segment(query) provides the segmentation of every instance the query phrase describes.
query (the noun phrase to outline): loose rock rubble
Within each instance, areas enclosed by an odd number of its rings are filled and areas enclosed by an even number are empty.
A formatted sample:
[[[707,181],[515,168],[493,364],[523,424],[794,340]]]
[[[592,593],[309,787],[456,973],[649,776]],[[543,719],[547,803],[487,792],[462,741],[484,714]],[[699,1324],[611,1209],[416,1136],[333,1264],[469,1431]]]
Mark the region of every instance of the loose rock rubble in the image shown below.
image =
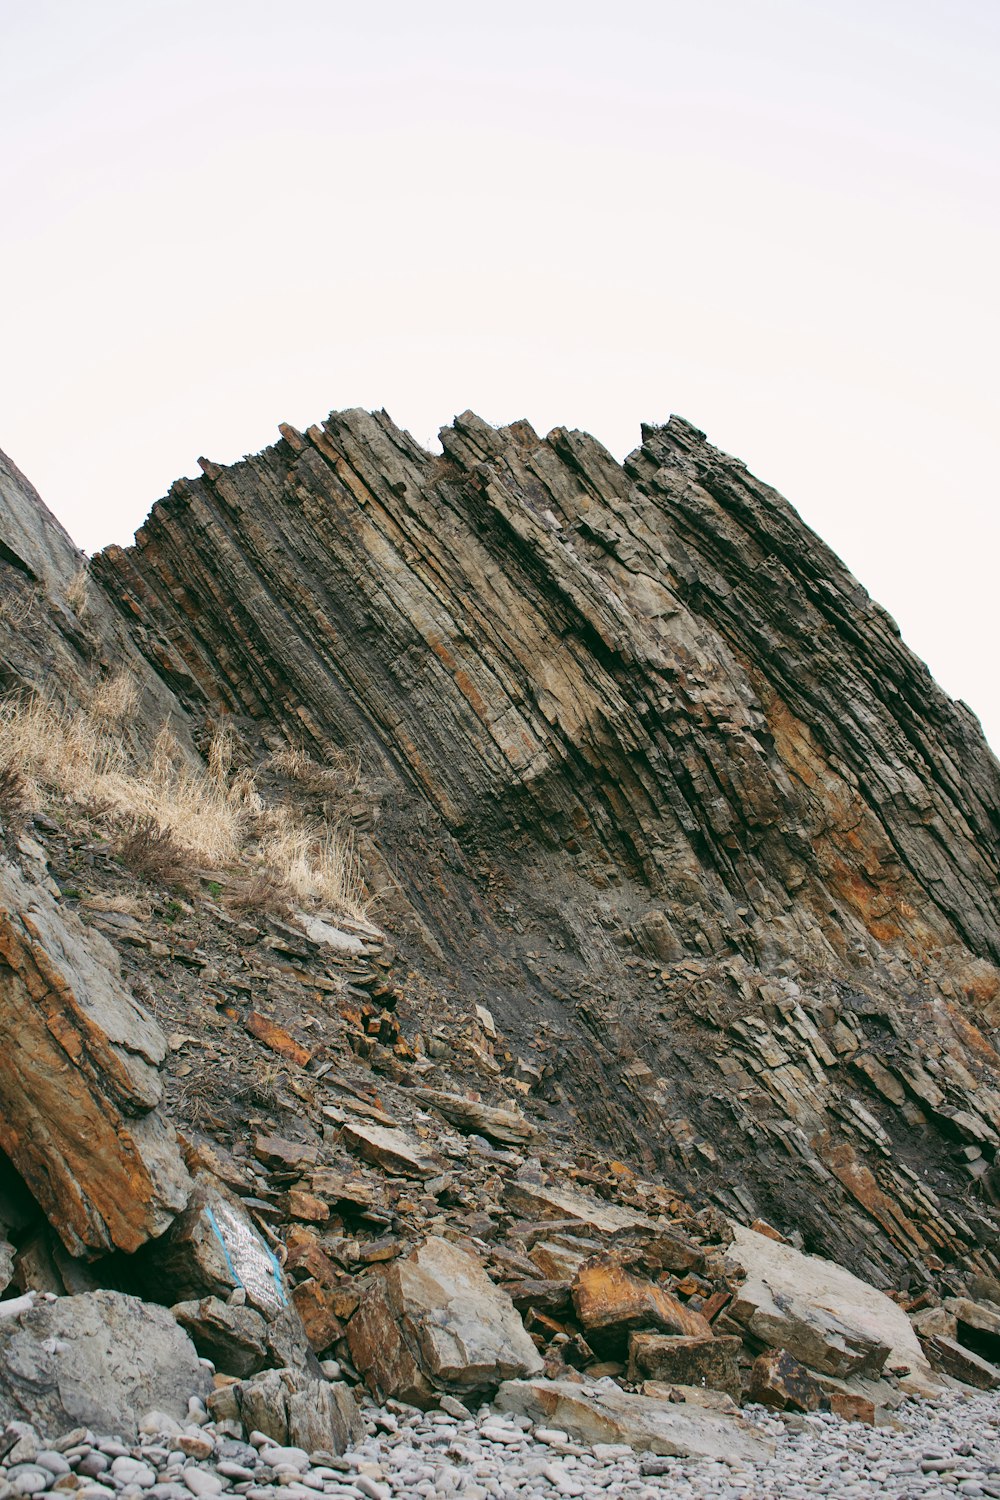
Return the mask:
[[[0,1500],[43,1494],[73,1495],[78,1500],[187,1500],[229,1495],[259,1500],[433,1500],[437,1496],[468,1500],[543,1500],[563,1496],[592,1500],[625,1495],[631,1500],[709,1500],[754,1500],[765,1495],[797,1500],[823,1495],[842,1500],[948,1500],[953,1496],[1000,1497],[1000,1406],[988,1396],[951,1395],[936,1403],[908,1402],[888,1428],[868,1429],[825,1414],[779,1419],[759,1408],[747,1409],[748,1428],[763,1448],[759,1461],[736,1454],[704,1459],[636,1453],[626,1444],[606,1442],[583,1446],[565,1432],[484,1406],[473,1412],[445,1398],[446,1409],[423,1412],[394,1401],[380,1408],[365,1400],[359,1416],[364,1432],[342,1455],[277,1444],[261,1432],[252,1432],[248,1441],[221,1435],[200,1401],[192,1398],[185,1421],[154,1411],[140,1419],[138,1441],[127,1442],[80,1427],[49,1444],[26,1422],[10,1423],[0,1437]]]

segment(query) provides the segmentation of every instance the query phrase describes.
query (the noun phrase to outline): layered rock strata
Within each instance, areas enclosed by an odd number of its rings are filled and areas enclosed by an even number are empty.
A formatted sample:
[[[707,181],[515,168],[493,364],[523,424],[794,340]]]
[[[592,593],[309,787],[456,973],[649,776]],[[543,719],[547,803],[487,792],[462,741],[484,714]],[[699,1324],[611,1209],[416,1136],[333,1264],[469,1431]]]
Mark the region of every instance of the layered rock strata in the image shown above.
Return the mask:
[[[468,413],[442,432],[442,456],[427,454],[385,416],[346,411],[233,467],[202,461],[203,477],[175,484],[127,550],[112,548],[93,561],[93,574],[154,670],[188,709],[236,713],[323,755],[336,748],[358,754],[381,814],[366,850],[372,882],[393,880],[384,904],[413,972],[427,990],[484,997],[518,1046],[539,1095],[608,1150],[636,1158],[748,1219],[760,1212],[885,1286],[948,1260],[995,1271],[994,1158],[1000,1145],[1000,1059],[993,1047],[1000,1014],[1000,772],[971,713],[938,689],[887,617],[784,500],[681,420],[643,430],[642,446],[620,466],[594,439],[559,428],[541,440],[525,422],[496,431]]]

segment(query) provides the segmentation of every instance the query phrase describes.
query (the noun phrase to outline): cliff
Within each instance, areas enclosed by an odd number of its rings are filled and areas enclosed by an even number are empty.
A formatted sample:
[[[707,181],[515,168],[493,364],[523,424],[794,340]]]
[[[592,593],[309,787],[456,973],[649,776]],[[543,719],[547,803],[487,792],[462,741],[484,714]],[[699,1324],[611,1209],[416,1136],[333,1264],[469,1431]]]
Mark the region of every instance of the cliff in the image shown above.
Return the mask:
[[[228,468],[202,459],[202,478],[176,482],[127,549],[110,548],[92,561],[89,586],[118,616],[113,630],[144,656],[144,682],[193,726],[224,714],[263,745],[286,741],[318,758],[357,757],[368,811],[354,820],[379,919],[398,947],[394,1023],[420,1045],[447,1007],[488,1006],[516,1058],[494,1086],[527,1088],[557,1127],[744,1219],[761,1215],[882,1285],[922,1282],[943,1264],[998,1270],[994,1158],[1000,1145],[1000,906],[1000,772],[971,713],[941,693],[891,621],[783,499],[683,420],[643,429],[641,446],[620,466],[592,437],[559,429],[540,439],[525,422],[496,431],[469,413],[441,432],[443,455],[430,456],[385,416],[350,410],[302,433],[286,426],[277,445]]]

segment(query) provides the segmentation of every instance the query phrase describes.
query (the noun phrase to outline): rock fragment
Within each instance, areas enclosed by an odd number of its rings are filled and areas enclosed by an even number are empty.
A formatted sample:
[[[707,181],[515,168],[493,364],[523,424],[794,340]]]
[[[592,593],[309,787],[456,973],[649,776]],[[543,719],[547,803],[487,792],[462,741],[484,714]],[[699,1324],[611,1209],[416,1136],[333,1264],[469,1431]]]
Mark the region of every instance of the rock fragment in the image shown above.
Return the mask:
[[[426,1408],[440,1391],[463,1396],[490,1391],[510,1377],[539,1372],[543,1365],[509,1297],[492,1283],[479,1262],[443,1239],[428,1238],[404,1259],[394,1261],[371,1285],[346,1329],[352,1360],[378,1399],[393,1397]]]

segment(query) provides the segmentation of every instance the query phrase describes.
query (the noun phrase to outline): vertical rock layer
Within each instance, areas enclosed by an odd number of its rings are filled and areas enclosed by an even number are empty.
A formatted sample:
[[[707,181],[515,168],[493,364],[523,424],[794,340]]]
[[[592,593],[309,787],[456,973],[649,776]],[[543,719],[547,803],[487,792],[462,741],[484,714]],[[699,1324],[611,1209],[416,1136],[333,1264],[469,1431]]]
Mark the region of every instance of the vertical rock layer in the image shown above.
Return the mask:
[[[524,423],[496,431],[468,413],[442,432],[443,455],[429,456],[385,416],[346,411],[228,469],[203,460],[203,478],[176,483],[127,550],[109,548],[92,567],[150,664],[183,703],[246,715],[323,755],[333,745],[358,751],[383,808],[372,856],[392,865],[404,943],[427,981],[486,1000],[522,1047],[535,1049],[552,1105],[578,1114],[608,1148],[638,1154],[712,1192],[730,1208],[802,1225],[809,1241],[884,1282],[933,1255],[995,1265],[991,1162],[1000,1144],[1000,1063],[990,1038],[1000,1020],[1000,772],[970,712],[941,693],[886,615],[779,496],[681,420],[643,430],[643,445],[620,466],[589,436],[558,429],[542,440]]]

